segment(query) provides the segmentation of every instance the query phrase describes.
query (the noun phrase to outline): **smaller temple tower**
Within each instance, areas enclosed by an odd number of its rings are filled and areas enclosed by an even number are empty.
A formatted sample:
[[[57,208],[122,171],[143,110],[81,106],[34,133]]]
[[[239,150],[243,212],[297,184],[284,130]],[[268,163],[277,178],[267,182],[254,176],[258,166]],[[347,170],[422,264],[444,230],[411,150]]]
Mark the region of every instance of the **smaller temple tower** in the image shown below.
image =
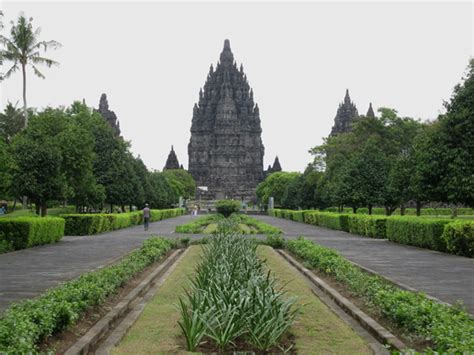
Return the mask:
[[[358,118],[358,112],[356,107],[351,100],[349,95],[349,91],[347,88],[345,97],[343,102],[339,106],[337,113],[334,120],[334,125],[329,136],[333,136],[338,134],[347,132],[351,130],[351,125],[354,120]]]
[[[174,150],[174,148],[175,147],[171,146],[171,150],[169,154],[165,165],[163,169],[163,170],[167,170],[178,169],[182,168],[182,165],[179,164],[178,159]]]
[[[107,99],[107,94],[103,93],[100,98],[99,106],[98,110],[94,110],[97,112],[101,114],[104,119],[108,122],[113,129],[116,136],[120,136],[121,133],[120,128],[119,122],[116,115],[113,111],[109,110],[109,107]]]
[[[374,118],[375,116],[374,111],[372,107],[372,103],[370,103],[369,106],[369,108],[367,112],[366,117],[369,117]]]
[[[281,164],[280,164],[278,156],[277,155],[274,161],[273,166],[269,165],[267,170],[265,172],[265,177],[275,172],[280,172],[282,171]]]

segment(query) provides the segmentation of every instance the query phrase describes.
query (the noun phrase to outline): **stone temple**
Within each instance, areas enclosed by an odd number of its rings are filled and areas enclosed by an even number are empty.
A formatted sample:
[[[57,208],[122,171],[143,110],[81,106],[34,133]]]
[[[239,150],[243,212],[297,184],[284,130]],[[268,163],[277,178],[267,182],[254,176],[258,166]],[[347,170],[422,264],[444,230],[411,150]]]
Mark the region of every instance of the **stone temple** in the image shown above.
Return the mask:
[[[119,122],[115,113],[109,109],[108,100],[107,101],[107,96],[104,92],[100,98],[99,104],[99,108],[95,111],[100,113],[104,119],[105,120],[109,123],[113,130],[116,136],[120,136],[121,133],[120,128]]]
[[[198,188],[203,186],[201,197],[208,199],[217,199],[230,198],[249,201],[254,199],[256,187],[264,178],[263,162],[264,152],[261,136],[262,132],[258,105],[254,103],[253,92],[249,85],[242,65],[238,68],[231,49],[229,40],[225,40],[222,53],[215,69],[211,66],[204,88],[200,90],[198,103],[194,105],[190,141],[188,145],[189,164],[188,169],[196,181]]]

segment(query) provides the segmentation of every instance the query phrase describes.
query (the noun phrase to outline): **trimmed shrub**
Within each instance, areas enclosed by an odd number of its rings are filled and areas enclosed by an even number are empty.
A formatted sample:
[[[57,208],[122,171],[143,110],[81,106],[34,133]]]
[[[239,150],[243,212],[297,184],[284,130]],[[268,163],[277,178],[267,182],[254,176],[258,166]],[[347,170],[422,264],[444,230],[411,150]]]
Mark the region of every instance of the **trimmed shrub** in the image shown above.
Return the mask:
[[[286,242],[283,236],[279,235],[267,235],[264,244],[270,246],[275,249],[281,249],[285,248]]]
[[[238,213],[240,210],[241,206],[241,202],[234,200],[220,200],[216,202],[215,207],[218,213],[222,214],[224,217],[228,217],[233,213]]]
[[[316,244],[308,240],[300,239],[287,241],[287,247],[289,251],[305,262],[309,266],[331,276],[348,287],[351,291],[363,298],[369,307],[378,310],[381,314],[406,333],[424,340],[432,341],[434,345],[434,350],[440,353],[470,353],[474,351],[474,322],[468,313],[457,307],[451,307],[431,300],[421,293],[416,293],[400,289],[377,276],[367,274],[333,250]],[[430,349],[426,349],[431,353]]]
[[[386,228],[387,238],[392,241],[397,243],[415,246],[444,252],[447,251],[446,246],[446,242],[441,238],[446,224],[453,221],[449,219],[437,219],[423,218],[408,216],[395,216],[387,219]]]
[[[349,231],[348,214],[343,214],[328,212],[310,211],[306,211],[303,215],[304,222],[310,224],[336,230]]]
[[[386,222],[387,218],[384,216],[377,216],[361,215],[353,214],[348,216],[348,220],[349,232],[374,238],[386,238]]]
[[[38,353],[37,345],[50,336],[75,323],[80,317],[85,312],[91,307],[100,304],[126,282],[147,266],[160,259],[166,252],[172,248],[173,243],[163,238],[152,238],[145,241],[140,249],[135,250],[126,257],[116,264],[90,273],[86,273],[74,280],[65,283],[48,291],[43,295],[37,298],[24,301],[9,308],[0,320],[0,353],[19,354]]]
[[[92,235],[114,230],[125,228],[143,223],[143,214],[141,211],[126,213],[118,214],[73,214],[61,215],[66,221],[65,235]],[[184,214],[185,209],[180,208],[177,209],[151,210],[150,217],[151,222],[159,221],[164,219],[178,216]]]
[[[457,221],[445,225],[444,230],[442,235],[442,239],[446,245],[446,249],[453,254],[469,257],[474,257],[474,221]]]
[[[5,252],[27,248],[38,245],[53,243],[58,241],[64,236],[65,224],[64,220],[62,218],[52,217],[46,217],[42,218],[36,217],[18,217],[16,218],[4,218],[0,219],[0,252]]]

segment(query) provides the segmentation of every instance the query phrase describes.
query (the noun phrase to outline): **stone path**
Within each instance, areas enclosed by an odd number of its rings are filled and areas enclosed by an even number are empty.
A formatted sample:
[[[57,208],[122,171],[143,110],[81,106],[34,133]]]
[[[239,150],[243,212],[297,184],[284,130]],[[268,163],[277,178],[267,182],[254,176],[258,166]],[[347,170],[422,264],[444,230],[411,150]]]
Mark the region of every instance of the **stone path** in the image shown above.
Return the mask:
[[[418,248],[400,245],[384,240],[373,239],[268,216],[253,216],[265,222],[281,228],[287,238],[307,237],[322,245],[333,248],[352,261],[383,275],[399,283],[424,292],[445,302],[454,303],[461,299],[470,313],[474,315],[474,259],[470,259]],[[0,313],[13,302],[39,295],[47,289],[60,283],[77,277],[84,272],[93,270],[113,262],[134,249],[140,247],[143,241],[153,235],[175,237],[186,236],[173,233],[175,226],[186,223],[194,217],[183,216],[149,224],[149,231],[144,232],[142,225],[94,236],[72,237],[64,237],[61,242],[0,255]],[[194,237],[199,235],[186,235]]]
[[[474,315],[474,259],[467,258],[393,243],[387,240],[374,239],[355,235],[340,231],[331,230],[289,220],[267,216],[254,216],[265,222],[281,228],[287,238],[295,238],[299,236],[304,236],[322,245],[335,249],[346,258],[391,279],[444,301],[453,304],[460,300],[462,300],[468,311]]]
[[[33,297],[39,295],[47,289],[60,283],[77,277],[85,272],[99,268],[112,262],[133,250],[141,246],[144,240],[157,235],[179,237],[179,235],[173,233],[176,225],[186,223],[191,217],[187,215],[151,223],[149,230],[145,232],[142,225],[93,236],[65,237],[58,243],[21,250],[12,253],[0,254],[0,313],[9,306],[11,302]]]

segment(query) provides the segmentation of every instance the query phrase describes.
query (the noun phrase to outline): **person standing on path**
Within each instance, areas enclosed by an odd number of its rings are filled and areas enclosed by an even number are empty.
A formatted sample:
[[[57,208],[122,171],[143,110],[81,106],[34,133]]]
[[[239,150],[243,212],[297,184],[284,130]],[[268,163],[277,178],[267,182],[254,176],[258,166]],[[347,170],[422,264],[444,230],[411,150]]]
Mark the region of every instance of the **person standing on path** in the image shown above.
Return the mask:
[[[143,210],[143,216],[144,226],[144,230],[147,231],[149,227],[150,214],[150,210],[147,203],[146,205],[145,203],[145,208]]]

